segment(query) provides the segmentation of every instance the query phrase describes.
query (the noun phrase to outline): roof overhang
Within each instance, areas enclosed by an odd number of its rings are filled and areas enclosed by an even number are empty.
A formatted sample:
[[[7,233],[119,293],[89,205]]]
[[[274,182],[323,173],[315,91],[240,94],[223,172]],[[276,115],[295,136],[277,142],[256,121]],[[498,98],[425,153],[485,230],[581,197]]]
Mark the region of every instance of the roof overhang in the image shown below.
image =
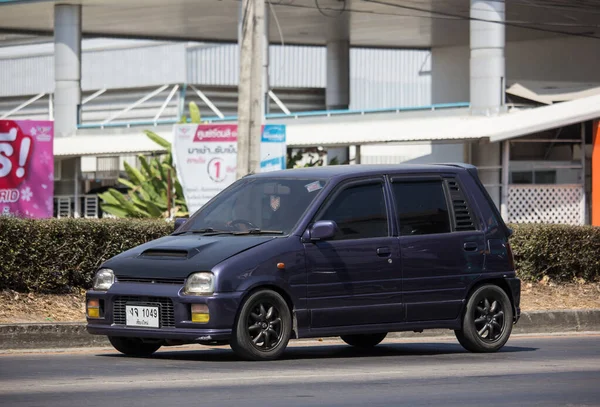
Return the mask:
[[[319,120],[286,119],[268,121],[286,125],[287,146],[292,147],[342,147],[356,145],[417,142],[448,143],[482,139],[487,139],[491,142],[498,142],[600,118],[600,94],[566,102],[551,105],[515,111],[492,117],[473,116],[468,113],[468,109],[456,109],[445,115],[433,112],[409,116],[395,114],[355,117],[350,120],[330,118]],[[78,136],[55,139],[55,155],[59,157],[94,155],[117,155],[164,151],[164,149],[153,142],[143,134],[141,128],[127,128],[123,129],[99,129],[80,131]],[[172,125],[163,125],[152,129],[159,135],[169,141],[173,140]]]
[[[479,134],[483,137],[489,137],[491,142],[497,142],[511,139],[539,132],[559,128],[600,118],[600,94],[579,99],[536,108],[519,111],[498,117],[490,118],[485,127],[479,130]]]
[[[559,102],[570,101],[600,94],[600,83],[582,83],[558,82],[536,81],[520,81],[509,86],[505,93],[539,103],[548,105]]]
[[[333,36],[348,38],[353,46],[396,47],[424,48],[468,44],[470,0],[348,0],[344,3],[337,0],[296,0],[292,1],[271,1],[271,20],[269,37],[272,43],[298,44],[322,45]],[[240,0],[119,0],[71,0],[70,4],[81,4],[83,8],[82,35],[89,37],[114,37],[217,42],[237,42],[239,6]],[[597,14],[589,11],[590,6],[548,5],[546,0],[529,0],[525,2],[508,2],[506,10],[507,27],[506,41],[518,41],[552,37],[570,34],[586,37],[600,37]],[[45,35],[52,35],[54,22],[54,5],[63,2],[58,0],[1,0],[0,5],[0,32]],[[342,31],[332,26],[344,27]]]
[[[165,152],[166,150],[146,137],[141,131],[124,134],[82,135],[69,137],[57,137],[54,141],[54,153],[55,157],[63,158],[85,156],[97,156],[136,155],[142,153],[156,153]],[[157,131],[157,134],[169,141],[172,141],[172,134],[170,130],[165,131]]]

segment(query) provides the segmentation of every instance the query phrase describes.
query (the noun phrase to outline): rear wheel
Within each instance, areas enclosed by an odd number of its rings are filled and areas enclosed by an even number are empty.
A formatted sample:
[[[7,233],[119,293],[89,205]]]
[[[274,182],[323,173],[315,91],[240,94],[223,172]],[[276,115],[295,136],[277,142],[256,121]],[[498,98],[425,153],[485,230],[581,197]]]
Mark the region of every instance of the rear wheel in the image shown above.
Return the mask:
[[[232,337],[230,346],[238,356],[250,360],[271,360],[276,359],[282,355],[290,339],[292,322],[290,310],[285,300],[276,292],[269,290],[260,290],[250,295],[243,304],[237,319]]]
[[[469,298],[466,307],[462,323],[462,329],[454,332],[460,344],[466,349],[472,352],[495,352],[502,348],[508,340],[512,331],[513,313],[512,305],[508,296],[503,289],[495,285],[483,285],[475,290]]]
[[[162,345],[158,343],[151,343],[143,342],[142,339],[138,338],[118,337],[110,336],[108,338],[113,347],[120,352],[128,356],[148,356],[152,354],[158,350]]]
[[[341,339],[348,344],[355,347],[360,348],[371,348],[379,344],[387,335],[387,333],[378,333],[374,334],[365,334],[347,335],[341,336]]]

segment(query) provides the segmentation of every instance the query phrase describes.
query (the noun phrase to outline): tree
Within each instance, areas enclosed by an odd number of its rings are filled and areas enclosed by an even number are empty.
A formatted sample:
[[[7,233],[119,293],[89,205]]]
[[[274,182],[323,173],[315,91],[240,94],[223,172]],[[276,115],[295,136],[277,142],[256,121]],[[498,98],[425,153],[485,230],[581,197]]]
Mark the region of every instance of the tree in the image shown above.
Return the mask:
[[[183,217],[189,214],[182,187],[178,180],[173,160],[171,143],[150,130],[144,130],[145,135],[166,150],[166,154],[161,157],[154,157],[149,161],[142,155],[138,155],[140,170],[125,162],[124,164],[128,179],[119,178],[118,182],[129,188],[127,196],[117,190],[112,188],[98,196],[102,201],[101,206],[103,211],[120,218],[160,218]],[[201,118],[199,108],[193,101],[189,105],[191,123],[201,123]],[[180,122],[187,122],[187,117],[183,116]],[[169,198],[171,199],[170,212],[169,211]]]
[[[297,164],[303,159],[305,155],[308,155],[309,161],[304,163],[303,167],[307,167],[324,166],[324,158],[328,152],[326,150],[315,147],[309,147],[311,148],[295,149],[288,149],[287,156],[287,161],[286,168],[296,168],[302,166]],[[328,165],[341,165],[337,156],[330,160]],[[348,162],[343,163],[348,165]]]

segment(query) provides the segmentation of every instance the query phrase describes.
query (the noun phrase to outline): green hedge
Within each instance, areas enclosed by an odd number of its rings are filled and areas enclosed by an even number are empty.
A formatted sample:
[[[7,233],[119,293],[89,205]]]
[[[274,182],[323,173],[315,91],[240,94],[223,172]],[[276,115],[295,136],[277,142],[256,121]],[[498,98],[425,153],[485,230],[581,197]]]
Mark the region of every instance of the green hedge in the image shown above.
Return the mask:
[[[553,281],[562,282],[570,282],[578,279],[582,279],[587,282],[595,282],[600,280],[600,227],[559,225],[520,224],[510,226],[515,231],[510,240],[519,276],[526,281],[538,281],[547,276]]]
[[[130,248],[172,232],[174,225],[163,220],[125,220],[103,219],[98,220],[70,219],[28,220],[4,217],[0,217],[0,290],[10,289],[22,292],[57,293],[73,292],[78,289],[90,287],[94,271],[104,261]]]
[[[10,289],[22,292],[63,293],[89,288],[95,270],[105,260],[121,252],[145,242],[169,234],[173,229],[173,224],[160,220],[98,220],[72,219],[28,220],[0,217],[0,290]],[[511,241],[519,275],[524,281],[537,281],[546,276],[557,282],[573,281],[577,277],[591,282],[600,280],[600,228],[553,225],[511,225],[515,232]]]

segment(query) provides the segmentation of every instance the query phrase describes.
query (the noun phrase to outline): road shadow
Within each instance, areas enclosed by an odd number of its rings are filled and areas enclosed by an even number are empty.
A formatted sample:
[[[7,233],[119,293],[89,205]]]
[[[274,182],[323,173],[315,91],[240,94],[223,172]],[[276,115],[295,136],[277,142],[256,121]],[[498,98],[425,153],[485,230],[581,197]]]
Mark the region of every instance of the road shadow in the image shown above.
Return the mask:
[[[288,347],[283,355],[278,361],[283,361],[321,359],[342,359],[391,357],[430,356],[455,355],[464,354],[474,358],[481,357],[489,358],[490,356],[509,353],[530,352],[538,350],[539,348],[514,346],[506,346],[494,354],[476,354],[467,351],[458,344],[434,343],[405,343],[381,344],[371,349],[358,349],[344,344],[329,344],[325,343],[317,346],[311,345],[304,346],[298,345]],[[156,360],[208,362],[238,362],[243,361],[227,346],[209,347],[205,349],[187,349],[183,347],[163,348],[158,352],[146,358]],[[125,356],[115,351],[115,353],[107,354],[100,354],[97,356],[112,358],[121,358]]]

